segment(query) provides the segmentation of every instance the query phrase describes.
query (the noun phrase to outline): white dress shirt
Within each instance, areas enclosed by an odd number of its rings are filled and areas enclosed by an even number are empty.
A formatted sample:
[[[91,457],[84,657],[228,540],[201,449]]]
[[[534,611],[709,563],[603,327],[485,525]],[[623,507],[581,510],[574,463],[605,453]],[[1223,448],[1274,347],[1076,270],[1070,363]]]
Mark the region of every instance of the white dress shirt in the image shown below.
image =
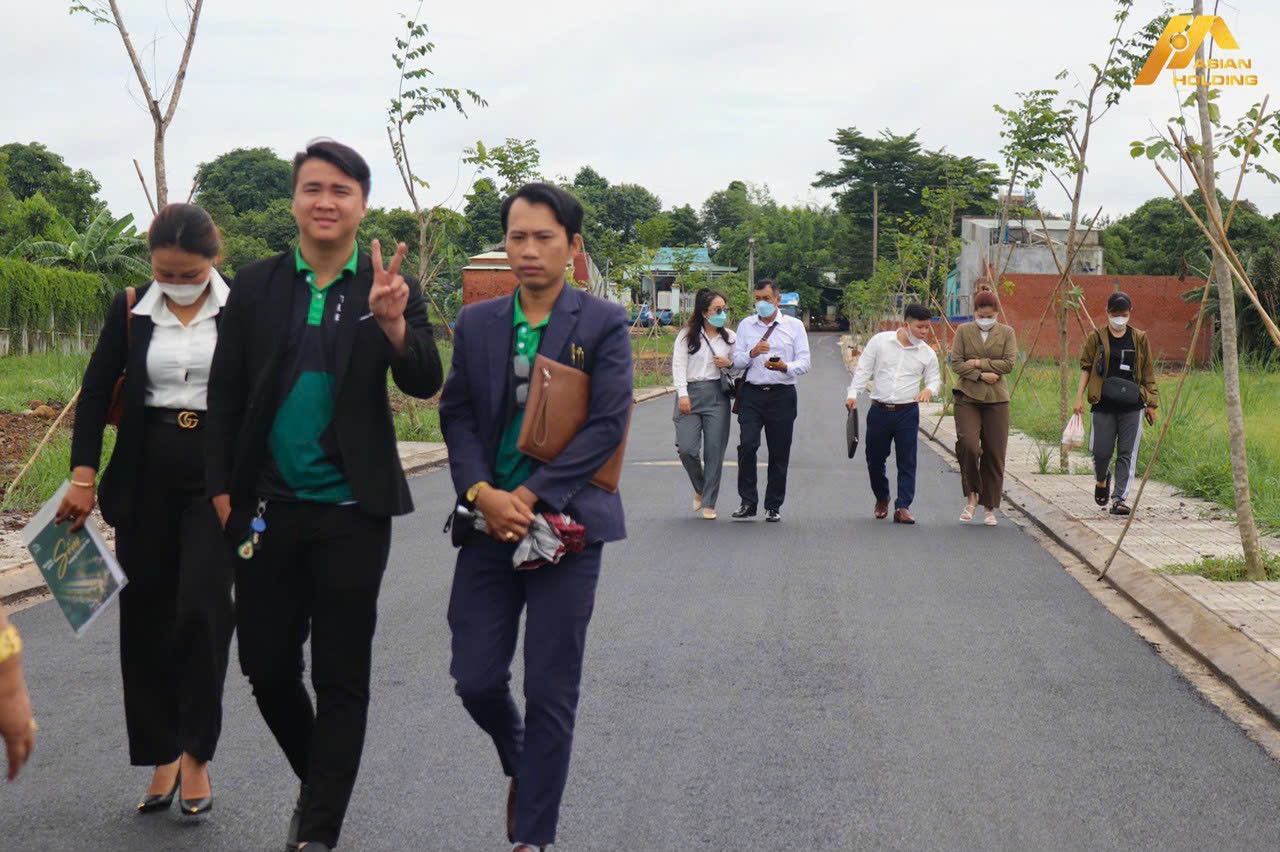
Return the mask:
[[[745,381],[750,384],[761,385],[795,385],[797,377],[810,371],[810,349],[804,325],[799,319],[784,314],[780,310],[767,322],[762,320],[755,314],[743,320],[738,326],[733,358],[735,369],[745,370]],[[768,341],[770,350],[752,359],[749,353],[763,337],[769,326],[776,322],[777,326]],[[784,372],[765,368],[765,360],[777,355],[788,366]]]
[[[147,407],[201,411],[207,410],[207,393],[210,370],[217,341],[217,327],[215,317],[226,302],[229,288],[215,269],[209,285],[209,294],[192,320],[185,326],[169,309],[160,287],[153,285],[135,307],[132,314],[151,317],[154,327],[146,357],[147,377],[145,403]]]
[[[847,399],[856,399],[858,392],[866,387],[869,381],[873,382],[871,399],[888,404],[903,404],[915,401],[921,390],[921,381],[937,397],[941,390],[941,375],[937,354],[928,344],[922,341],[912,346],[905,346],[898,340],[898,331],[885,331],[875,335],[868,341],[861,354],[847,393]]]
[[[726,330],[730,340],[726,343],[719,333],[707,334],[703,331],[702,344],[696,353],[690,355],[688,347],[688,326],[680,330],[675,340],[672,361],[673,383],[680,397],[688,396],[688,386],[689,382],[710,381],[719,381],[722,369],[716,366],[713,359],[717,356],[731,359],[733,351],[734,332]],[[711,346],[707,345],[709,339]]]

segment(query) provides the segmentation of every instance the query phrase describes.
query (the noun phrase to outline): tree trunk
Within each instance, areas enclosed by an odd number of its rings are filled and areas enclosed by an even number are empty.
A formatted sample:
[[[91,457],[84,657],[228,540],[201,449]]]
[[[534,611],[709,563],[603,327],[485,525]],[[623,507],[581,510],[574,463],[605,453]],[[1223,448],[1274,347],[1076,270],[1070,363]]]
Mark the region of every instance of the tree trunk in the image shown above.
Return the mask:
[[[1267,580],[1260,554],[1259,538],[1252,506],[1247,463],[1246,438],[1240,388],[1237,318],[1234,287],[1226,256],[1215,250],[1213,264],[1213,278],[1218,294],[1226,409],[1237,519],[1248,577],[1252,580]],[[1217,196],[1213,134],[1206,86],[1198,86],[1197,103],[1201,128],[1203,152],[1201,162],[1206,205],[1221,219],[1221,211]],[[1194,15],[1203,14],[1203,0],[1194,0]],[[1204,61],[1203,43],[1197,51],[1197,61]]]
[[[158,120],[155,124],[154,141],[154,163],[156,186],[156,210],[158,211],[168,204],[167,197],[168,192],[165,153],[165,126]]]

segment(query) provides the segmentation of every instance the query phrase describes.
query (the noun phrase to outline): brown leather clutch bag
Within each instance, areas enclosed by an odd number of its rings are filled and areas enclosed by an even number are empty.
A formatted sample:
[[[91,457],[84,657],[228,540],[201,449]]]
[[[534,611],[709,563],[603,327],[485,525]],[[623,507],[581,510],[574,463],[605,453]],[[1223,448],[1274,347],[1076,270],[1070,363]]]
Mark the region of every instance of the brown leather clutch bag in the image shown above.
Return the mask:
[[[580,430],[588,418],[591,378],[588,373],[538,354],[532,366],[525,416],[517,442],[517,450],[546,464],[553,461]],[[617,493],[621,473],[631,414],[629,409],[623,439],[613,454],[591,479],[591,484],[611,493]]]

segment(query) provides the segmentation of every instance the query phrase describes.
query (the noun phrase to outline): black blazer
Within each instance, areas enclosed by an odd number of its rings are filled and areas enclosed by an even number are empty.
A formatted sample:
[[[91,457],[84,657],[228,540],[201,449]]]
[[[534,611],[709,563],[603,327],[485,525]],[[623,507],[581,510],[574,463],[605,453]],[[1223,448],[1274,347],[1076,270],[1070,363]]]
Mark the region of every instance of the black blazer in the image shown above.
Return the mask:
[[[149,315],[132,317],[133,349],[129,350],[126,324],[127,296],[122,291],[113,299],[83,379],[73,432],[71,467],[85,466],[100,469],[102,443],[113,387],[123,371],[126,376],[123,389],[124,409],[112,457],[99,483],[98,502],[104,518],[113,527],[129,526],[134,519],[137,496],[137,472],[141,469],[145,446],[146,363],[154,325]],[[137,288],[137,302],[141,302],[152,285]],[[220,326],[225,308],[214,317]]]
[[[300,290],[293,250],[242,268],[236,276],[224,314],[212,368],[206,424],[206,487],[208,495],[230,494],[233,507],[243,507],[255,500],[259,475],[268,458],[268,439],[280,402],[279,375],[293,303]],[[387,389],[388,367],[399,389],[413,397],[433,397],[442,386],[442,365],[427,317],[425,298],[410,275],[410,296],[405,310],[407,353],[398,357],[367,307],[372,281],[372,259],[361,253],[339,326],[334,423],[339,450],[357,503],[368,514],[387,517],[412,512],[412,502],[399,457]]]

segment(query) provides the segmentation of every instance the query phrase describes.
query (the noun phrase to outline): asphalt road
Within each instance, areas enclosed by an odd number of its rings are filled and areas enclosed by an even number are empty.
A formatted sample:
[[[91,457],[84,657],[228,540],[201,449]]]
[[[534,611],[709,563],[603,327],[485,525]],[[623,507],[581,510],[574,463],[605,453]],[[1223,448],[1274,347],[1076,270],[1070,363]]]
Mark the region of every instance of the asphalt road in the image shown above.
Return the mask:
[[[915,528],[873,520],[864,464],[844,458],[842,398],[846,380],[834,337],[814,337],[815,372],[803,379],[790,492],[782,525],[709,523],[691,516],[684,473],[674,462],[670,396],[638,408],[623,482],[631,539],[608,549],[588,651],[577,742],[557,846],[563,849],[1264,849],[1278,845],[1280,768],[1016,527],[959,526],[959,478],[922,447]],[[42,728],[37,753],[17,784],[0,788],[0,848],[7,850],[280,849],[296,784],[233,665],[226,694],[226,726],[213,773],[216,812],[205,825],[183,826],[173,814],[140,818],[131,811],[150,773],[127,765],[114,612],[76,641],[52,604],[43,604],[16,616],[27,642],[28,675]],[[466,716],[450,687],[445,611],[454,554],[440,530],[452,492],[444,471],[413,480],[419,512],[395,526],[392,560],[382,594],[368,746],[343,837],[343,849],[505,850],[502,824],[505,786],[490,745]],[[734,508],[734,467],[728,467],[722,519]]]

